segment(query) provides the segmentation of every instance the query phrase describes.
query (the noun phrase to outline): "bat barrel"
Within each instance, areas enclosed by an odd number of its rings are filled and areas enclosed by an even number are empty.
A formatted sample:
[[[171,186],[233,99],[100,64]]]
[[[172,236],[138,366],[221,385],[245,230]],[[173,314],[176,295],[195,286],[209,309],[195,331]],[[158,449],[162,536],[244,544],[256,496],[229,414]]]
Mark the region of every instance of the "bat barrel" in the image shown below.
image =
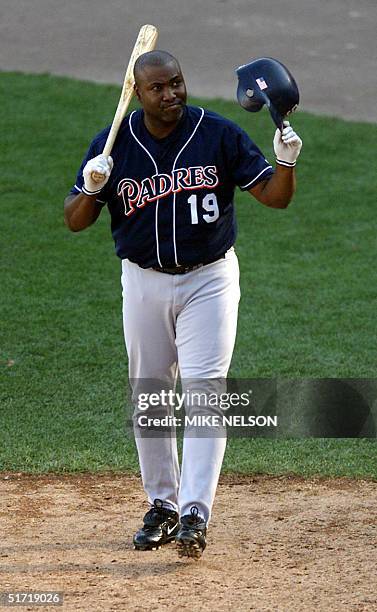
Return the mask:
[[[134,92],[134,82],[133,73],[134,65],[138,57],[143,54],[154,49],[157,41],[158,31],[156,27],[147,23],[141,27],[128,64],[124,80],[122,91],[116,112],[102,153],[107,156],[110,155],[121,124],[126,114]],[[99,173],[93,172],[91,176],[94,182],[99,183],[103,181],[105,177]]]

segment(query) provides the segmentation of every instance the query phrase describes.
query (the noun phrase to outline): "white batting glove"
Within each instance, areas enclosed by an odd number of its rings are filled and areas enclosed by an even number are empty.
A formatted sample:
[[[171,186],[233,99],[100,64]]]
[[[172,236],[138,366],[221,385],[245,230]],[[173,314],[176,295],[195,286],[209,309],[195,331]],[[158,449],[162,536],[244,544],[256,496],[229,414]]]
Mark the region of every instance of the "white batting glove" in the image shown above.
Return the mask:
[[[281,133],[279,129],[276,130],[273,142],[274,150],[276,157],[276,163],[289,167],[294,167],[302,146],[302,141],[290,125],[289,121],[283,121],[283,130]]]
[[[87,195],[95,195],[99,193],[106,184],[108,180],[113,167],[113,160],[111,156],[107,156],[100,154],[87,162],[83,170],[84,184],[82,190],[83,193]],[[99,175],[103,175],[103,180],[96,182],[93,178],[92,173],[98,173]]]

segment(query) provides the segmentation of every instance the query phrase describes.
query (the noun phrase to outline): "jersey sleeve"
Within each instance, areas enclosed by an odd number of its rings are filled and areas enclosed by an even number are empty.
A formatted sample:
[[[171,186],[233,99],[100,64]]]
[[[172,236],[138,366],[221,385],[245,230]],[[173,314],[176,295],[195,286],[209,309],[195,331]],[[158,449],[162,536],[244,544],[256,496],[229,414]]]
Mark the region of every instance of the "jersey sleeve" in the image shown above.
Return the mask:
[[[271,177],[274,171],[271,165],[260,150],[250,138],[246,132],[236,125],[232,131],[232,136],[227,138],[228,156],[231,174],[235,183],[243,191],[249,190],[260,182]]]
[[[102,152],[102,148],[101,144],[95,139],[91,144],[83,160],[79,170],[77,174],[76,180],[74,186],[70,189],[70,194],[75,195],[82,192],[82,188],[84,183],[83,174],[83,170],[87,162],[94,157],[98,155]],[[104,206],[107,202],[106,195],[106,185],[99,194],[96,200],[96,204],[100,206]]]

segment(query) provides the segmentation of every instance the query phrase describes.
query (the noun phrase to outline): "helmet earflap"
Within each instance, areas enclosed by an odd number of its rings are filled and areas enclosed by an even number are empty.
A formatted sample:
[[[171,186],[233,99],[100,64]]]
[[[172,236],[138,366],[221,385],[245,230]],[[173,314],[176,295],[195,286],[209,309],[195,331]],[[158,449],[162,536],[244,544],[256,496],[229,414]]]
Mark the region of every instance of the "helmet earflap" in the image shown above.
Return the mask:
[[[250,112],[256,112],[260,111],[263,106],[266,102],[265,98],[255,86],[250,83],[250,87],[245,88],[239,80],[237,91],[237,96],[239,104],[246,110]]]

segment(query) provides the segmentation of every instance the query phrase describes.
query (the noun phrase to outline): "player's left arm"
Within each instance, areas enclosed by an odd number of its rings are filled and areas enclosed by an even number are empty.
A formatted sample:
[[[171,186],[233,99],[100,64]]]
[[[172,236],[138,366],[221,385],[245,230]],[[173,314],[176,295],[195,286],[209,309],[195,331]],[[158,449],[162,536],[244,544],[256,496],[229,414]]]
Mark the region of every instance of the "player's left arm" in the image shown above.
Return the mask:
[[[301,150],[302,142],[300,138],[290,125],[287,120],[281,133],[279,129],[276,130],[273,142],[276,159],[276,166],[275,173],[267,180],[259,183],[248,191],[261,203],[269,207],[283,209],[287,207],[291,200],[294,194],[296,186],[295,168],[296,162]]]

